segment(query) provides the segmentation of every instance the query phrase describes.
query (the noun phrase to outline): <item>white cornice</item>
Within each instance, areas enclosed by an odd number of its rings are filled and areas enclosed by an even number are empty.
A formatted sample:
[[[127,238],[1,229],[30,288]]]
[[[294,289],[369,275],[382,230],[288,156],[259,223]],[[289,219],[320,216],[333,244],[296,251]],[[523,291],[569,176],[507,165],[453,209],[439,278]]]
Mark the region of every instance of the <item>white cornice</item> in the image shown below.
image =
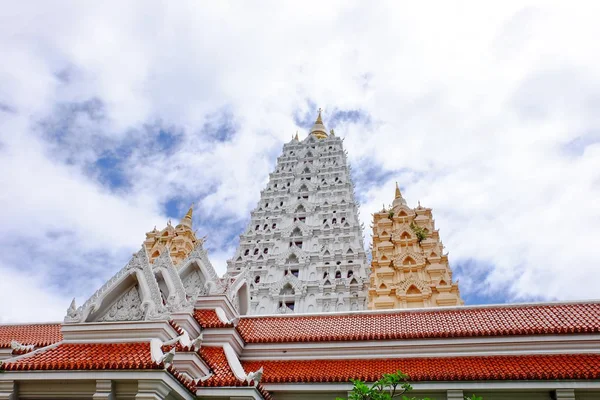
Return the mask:
[[[226,295],[212,295],[210,296],[205,296],[199,297],[195,304],[195,309],[215,309],[218,307],[222,308],[229,320],[230,320],[238,316],[238,314],[233,305],[229,299]]]
[[[246,344],[241,357],[242,360],[281,360],[348,359],[405,358],[438,357],[518,355],[555,354],[569,354],[600,353],[600,334],[574,334],[572,335],[544,335],[518,336],[433,339],[389,340],[359,341],[319,342]]]
[[[244,342],[238,331],[234,328],[212,328],[203,330],[203,339],[202,344],[212,346],[222,346],[226,344],[231,346],[238,356],[244,351]]]
[[[189,312],[180,312],[176,313],[172,313],[171,316],[173,322],[174,322],[188,333],[190,337],[195,338],[199,336],[202,330],[201,326]]]
[[[136,321],[132,322],[107,322],[95,323],[69,324],[63,325],[61,330],[65,343],[70,342],[100,343],[115,342],[140,342],[149,341],[152,339],[158,339],[164,342],[178,336],[176,330],[166,321]]]
[[[249,387],[202,387],[198,388],[196,395],[200,398],[220,398],[224,399],[228,398],[233,399],[247,399],[262,400],[263,398],[256,388],[248,386]]]

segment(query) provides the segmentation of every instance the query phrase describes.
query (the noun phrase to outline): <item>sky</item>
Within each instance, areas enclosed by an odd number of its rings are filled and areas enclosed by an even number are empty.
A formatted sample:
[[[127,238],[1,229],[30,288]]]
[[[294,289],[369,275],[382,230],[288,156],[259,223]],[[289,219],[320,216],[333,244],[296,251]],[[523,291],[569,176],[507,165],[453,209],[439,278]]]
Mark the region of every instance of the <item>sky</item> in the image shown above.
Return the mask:
[[[0,222],[3,233],[0,237],[0,322],[61,321],[72,298],[80,305],[138,251],[147,231],[180,219],[195,201],[194,225],[200,236],[206,235],[210,258],[218,273],[222,274],[284,144],[298,131],[303,138],[321,106],[325,125],[344,138],[365,226],[370,226],[371,213],[392,202],[397,181],[410,206],[430,206],[466,304],[599,299],[600,261],[600,102],[600,5],[596,2],[531,1],[385,2],[331,1],[326,2],[70,1],[22,1],[0,7]]]

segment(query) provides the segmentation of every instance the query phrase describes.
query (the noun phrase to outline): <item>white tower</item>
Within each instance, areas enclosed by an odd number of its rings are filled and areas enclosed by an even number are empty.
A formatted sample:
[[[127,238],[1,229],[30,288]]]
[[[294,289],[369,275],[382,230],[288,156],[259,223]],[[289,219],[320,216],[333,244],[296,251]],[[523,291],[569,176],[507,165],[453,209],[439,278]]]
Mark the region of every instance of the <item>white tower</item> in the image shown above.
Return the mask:
[[[319,115],[307,138],[299,142],[297,134],[289,143],[284,144],[282,153],[257,206],[251,213],[251,220],[247,229],[240,237],[240,244],[233,258],[228,261],[228,275],[246,274],[250,287],[250,314],[330,312],[366,309],[370,272],[363,245],[363,235],[358,216],[358,209],[342,140],[334,135],[333,129],[328,135],[321,118],[321,109]]]

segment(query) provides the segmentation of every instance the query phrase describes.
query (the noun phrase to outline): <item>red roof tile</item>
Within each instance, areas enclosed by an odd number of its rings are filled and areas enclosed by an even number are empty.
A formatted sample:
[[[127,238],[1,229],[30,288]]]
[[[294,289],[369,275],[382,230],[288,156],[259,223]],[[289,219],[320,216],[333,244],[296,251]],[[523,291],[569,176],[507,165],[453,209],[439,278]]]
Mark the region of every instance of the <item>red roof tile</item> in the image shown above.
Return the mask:
[[[527,305],[472,308],[459,308],[447,310],[427,310],[393,311],[386,313],[361,313],[342,315],[297,316],[274,317],[247,317],[241,318],[237,328],[244,340],[248,343],[307,342],[332,341],[406,339],[487,336],[533,335],[540,334],[600,333],[600,303],[582,304],[534,305]]]
[[[194,312],[194,317],[199,324],[200,324],[202,328],[230,328],[234,325],[230,323],[223,323],[219,318],[216,313],[214,309],[195,309]]]
[[[104,370],[127,369],[159,369],[164,367],[155,363],[151,360],[150,343],[103,343],[101,344],[61,344],[54,348],[49,349],[15,361],[2,364],[1,368],[9,371],[32,370]]]
[[[55,324],[38,324],[16,325],[0,325],[0,348],[10,348],[10,344],[11,340],[15,340],[24,345],[34,345],[37,347],[42,347],[62,341],[61,324],[57,323]]]
[[[222,347],[207,347],[203,346],[200,351],[200,354],[211,370],[212,370],[213,376],[203,382],[201,381],[198,382],[198,387],[217,387],[240,386],[251,386],[245,381],[241,381],[236,378],[228,364],[226,356]],[[256,386],[256,388],[265,400],[271,400],[271,395],[260,384]]]
[[[392,373],[399,370],[409,375],[411,381],[466,381],[489,380],[511,380],[600,379],[600,354],[592,355],[550,355],[516,356],[472,357],[437,358],[391,359],[327,360],[251,361],[242,363],[246,371],[253,371],[263,366],[265,371],[261,383],[347,382],[351,379],[358,379],[369,382],[377,380],[385,373]]]

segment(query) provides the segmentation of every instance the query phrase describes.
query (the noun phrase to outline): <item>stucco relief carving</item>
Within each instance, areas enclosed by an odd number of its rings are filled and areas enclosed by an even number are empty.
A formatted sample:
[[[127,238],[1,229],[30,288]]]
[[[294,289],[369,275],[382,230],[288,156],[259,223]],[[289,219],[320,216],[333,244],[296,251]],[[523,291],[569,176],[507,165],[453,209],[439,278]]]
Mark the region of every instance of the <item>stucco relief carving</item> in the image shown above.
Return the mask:
[[[67,311],[65,319],[65,323],[79,323],[86,322],[89,316],[105,307],[103,303],[109,294],[112,294],[127,279],[131,279],[129,275],[135,275],[135,279],[139,282],[142,281],[147,290],[147,293],[138,289],[138,296],[140,297],[141,303],[139,308],[143,314],[143,319],[148,319],[152,320],[168,318],[169,313],[162,300],[159,287],[148,259],[145,249],[141,248],[131,259],[126,266],[118,272],[99,289],[80,307],[76,309],[73,302]],[[132,318],[137,318],[137,315],[132,314]],[[105,312],[101,318],[104,318]],[[126,293],[123,293],[120,298]]]
[[[143,313],[141,305],[142,302],[138,290],[138,286],[133,286],[118,299],[107,311],[103,316],[98,319],[99,322],[116,321],[137,321],[143,319]]]
[[[205,285],[206,281],[202,275],[198,270],[194,270],[184,279],[183,283],[185,291],[189,296],[194,297],[202,295],[208,294],[205,289]]]

